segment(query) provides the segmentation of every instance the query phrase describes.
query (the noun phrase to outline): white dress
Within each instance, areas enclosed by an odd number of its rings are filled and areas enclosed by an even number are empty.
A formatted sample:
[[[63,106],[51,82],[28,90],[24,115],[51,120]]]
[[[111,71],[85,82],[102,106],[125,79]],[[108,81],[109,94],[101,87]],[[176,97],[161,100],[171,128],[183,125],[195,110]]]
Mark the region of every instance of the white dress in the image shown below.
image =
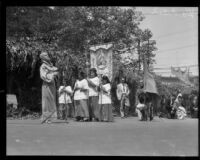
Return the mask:
[[[81,91],[80,89],[76,91],[75,90],[74,96],[74,100],[88,99],[88,92],[86,91]],[[84,79],[80,81],[78,80],[76,81],[75,86],[76,86],[83,89],[88,89],[89,91],[88,83],[86,79]]]
[[[99,97],[99,104],[111,104],[111,93],[110,95],[111,86],[108,82],[107,84],[101,86],[108,92],[106,93],[102,91],[100,92]]]
[[[89,88],[89,96],[98,96],[98,92],[96,88],[90,87]],[[90,78],[91,81],[97,86],[99,86],[99,78],[97,77],[93,77],[95,78]]]
[[[65,92],[64,92],[60,94],[59,99],[59,104],[65,104],[72,103],[70,95]],[[65,86],[67,87],[63,86],[60,86],[59,89],[59,94],[60,92],[60,91],[64,89],[65,91],[73,93],[71,92],[73,92],[71,86]]]

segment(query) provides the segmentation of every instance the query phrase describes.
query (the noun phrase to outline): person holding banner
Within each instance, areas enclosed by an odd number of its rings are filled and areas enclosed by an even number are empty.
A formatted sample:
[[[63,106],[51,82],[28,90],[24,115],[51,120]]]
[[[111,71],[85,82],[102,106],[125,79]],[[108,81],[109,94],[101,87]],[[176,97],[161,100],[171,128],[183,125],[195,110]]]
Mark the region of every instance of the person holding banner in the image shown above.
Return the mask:
[[[57,118],[56,99],[56,93],[55,78],[58,74],[58,68],[57,68],[52,65],[50,57],[49,57],[47,52],[42,52],[40,55],[41,61],[42,59],[42,64],[40,67],[40,76],[43,81],[42,88],[42,123],[46,122],[47,123],[51,123],[51,121]]]
[[[86,81],[84,72],[81,71],[78,76],[78,80],[75,82],[74,93],[74,101],[75,111],[75,115],[76,121],[88,121],[89,119],[88,102],[87,104],[88,96],[88,91],[89,89],[87,79]]]
[[[109,122],[113,122],[112,106],[111,101],[111,92],[110,94],[111,87],[110,82],[107,76],[103,76],[102,79],[102,84],[100,84],[99,88],[100,94],[99,92],[99,97],[100,113],[100,121]]]
[[[88,83],[89,87],[89,113],[90,121],[95,120],[95,121],[99,121],[99,109],[98,100],[99,96],[98,95],[99,79],[97,75],[97,72],[95,68],[91,68],[93,69],[90,69],[90,78],[87,78]]]

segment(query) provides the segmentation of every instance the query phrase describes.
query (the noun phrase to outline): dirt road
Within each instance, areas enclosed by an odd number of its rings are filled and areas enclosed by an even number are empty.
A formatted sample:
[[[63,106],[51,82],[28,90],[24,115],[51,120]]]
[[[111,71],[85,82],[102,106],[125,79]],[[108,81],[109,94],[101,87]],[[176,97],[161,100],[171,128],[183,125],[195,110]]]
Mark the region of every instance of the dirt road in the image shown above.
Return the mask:
[[[71,119],[69,124],[63,123],[63,121],[58,121],[52,124],[40,124],[40,120],[7,120],[7,155],[112,155],[135,156],[198,156],[198,119],[175,120],[155,118],[152,122],[139,122],[136,117],[132,117],[125,119],[120,119],[119,117],[115,117],[115,122],[111,123],[101,122],[75,122]]]

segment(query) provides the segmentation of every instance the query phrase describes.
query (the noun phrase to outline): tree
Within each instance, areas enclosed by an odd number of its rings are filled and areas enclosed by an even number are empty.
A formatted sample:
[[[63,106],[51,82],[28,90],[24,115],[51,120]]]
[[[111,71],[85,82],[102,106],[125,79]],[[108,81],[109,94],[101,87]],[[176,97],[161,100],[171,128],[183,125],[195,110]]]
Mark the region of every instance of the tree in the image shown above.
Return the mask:
[[[142,54],[145,54],[147,59],[147,62],[148,66],[153,64],[156,61],[153,59],[155,56],[155,54],[153,52],[157,50],[156,46],[154,45],[156,45],[156,41],[151,40],[152,36],[153,36],[152,32],[148,29],[145,29],[142,34],[142,41],[147,43],[143,43],[141,47],[141,50]]]
[[[53,9],[49,7],[6,7],[6,37],[7,41],[6,46],[6,51],[7,69],[7,78],[10,79],[11,75],[13,76],[18,85],[18,88],[22,90],[22,92],[28,88],[33,87],[30,82],[31,80],[36,79],[38,80],[36,85],[38,90],[39,90],[41,83],[39,76],[39,68],[40,64],[39,55],[41,52],[46,50],[52,58],[54,64],[60,68],[61,79],[64,78],[73,83],[74,79],[75,79],[80,68],[84,69],[87,58],[86,54],[89,46],[101,43],[108,43],[112,42],[114,45],[115,54],[114,58],[115,68],[123,66],[124,70],[128,70],[132,72],[138,62],[131,62],[128,64],[123,64],[120,60],[120,54],[124,54],[117,51],[117,44],[123,43],[130,50],[137,43],[133,40],[132,35],[137,35],[139,29],[138,25],[144,18],[140,12],[137,12],[135,8],[131,7],[127,8],[119,7],[54,7]]]

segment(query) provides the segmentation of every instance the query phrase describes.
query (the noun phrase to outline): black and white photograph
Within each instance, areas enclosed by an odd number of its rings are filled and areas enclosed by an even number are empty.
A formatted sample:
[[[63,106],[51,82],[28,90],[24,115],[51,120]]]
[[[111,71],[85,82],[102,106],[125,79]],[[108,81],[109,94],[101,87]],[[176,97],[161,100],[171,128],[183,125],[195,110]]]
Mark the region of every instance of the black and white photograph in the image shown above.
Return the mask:
[[[198,109],[199,91],[198,19],[199,13],[198,7],[176,6],[96,6],[6,6],[5,10],[6,14],[6,90],[6,156],[20,155],[73,156],[130,156],[199,157]]]

